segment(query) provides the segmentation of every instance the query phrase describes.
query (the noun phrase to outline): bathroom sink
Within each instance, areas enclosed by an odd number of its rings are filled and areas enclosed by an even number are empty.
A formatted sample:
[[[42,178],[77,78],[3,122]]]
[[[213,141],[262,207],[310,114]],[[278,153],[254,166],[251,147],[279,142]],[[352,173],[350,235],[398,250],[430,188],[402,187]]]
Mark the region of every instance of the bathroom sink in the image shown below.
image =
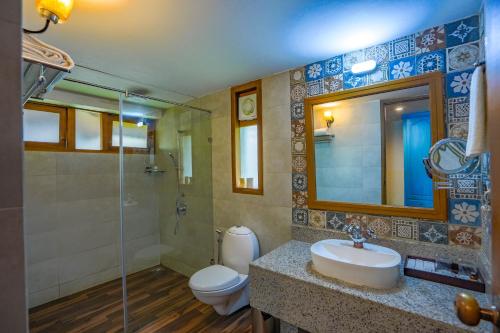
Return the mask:
[[[335,278],[352,284],[380,289],[384,289],[391,288],[397,285],[400,275],[400,269],[401,257],[399,253],[391,249],[373,244],[364,243],[364,248],[359,249],[353,247],[353,242],[348,240],[329,239],[314,243],[311,247],[312,260],[314,269],[323,275]]]

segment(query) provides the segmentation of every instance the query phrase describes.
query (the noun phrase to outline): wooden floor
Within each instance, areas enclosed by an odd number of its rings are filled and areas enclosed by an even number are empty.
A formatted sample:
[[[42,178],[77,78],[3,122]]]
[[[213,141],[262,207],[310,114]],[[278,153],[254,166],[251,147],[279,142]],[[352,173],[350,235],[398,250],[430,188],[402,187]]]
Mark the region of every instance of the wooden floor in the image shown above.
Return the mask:
[[[128,332],[140,332],[144,333],[165,332],[251,332],[251,323],[250,308],[246,307],[227,317],[220,316],[209,306],[202,303],[195,299],[188,285],[188,279],[182,275],[164,267],[158,267],[136,273],[127,277],[128,303]],[[72,332],[123,332],[123,320],[121,279],[118,279],[51,302],[31,309],[29,313],[30,325],[30,332],[68,333]]]

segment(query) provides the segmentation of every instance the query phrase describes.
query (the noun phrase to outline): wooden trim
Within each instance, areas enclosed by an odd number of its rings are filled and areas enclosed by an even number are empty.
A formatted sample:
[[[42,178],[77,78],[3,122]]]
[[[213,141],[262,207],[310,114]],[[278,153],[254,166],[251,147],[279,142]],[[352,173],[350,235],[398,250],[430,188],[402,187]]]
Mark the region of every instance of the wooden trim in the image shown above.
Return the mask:
[[[62,107],[46,105],[38,103],[33,103],[29,102],[24,105],[23,109],[38,111],[57,113],[59,114],[59,142],[57,143],[42,142],[24,141],[25,150],[42,151],[65,151],[67,148],[67,115],[66,108]]]
[[[314,135],[314,118],[313,109],[314,105],[366,96],[395,90],[406,89],[425,85],[429,85],[429,103],[431,111],[431,130],[432,144],[445,137],[443,85],[443,75],[439,73],[431,73],[405,79],[329,94],[305,99],[306,138],[308,173],[309,208],[325,210],[396,216],[423,218],[443,221],[447,221],[447,194],[445,190],[434,190],[434,208],[427,208],[405,207],[386,205],[359,204],[343,202],[322,201],[317,199],[315,166]]]
[[[106,120],[102,123],[105,130],[103,133],[103,149],[110,152],[119,152],[119,147],[112,145],[112,131],[113,121],[119,121],[119,116],[114,114],[106,114]],[[154,147],[155,143],[155,121],[147,121],[148,129],[148,135],[147,142],[148,148],[138,148],[124,147],[123,151],[127,154],[148,154],[151,147]],[[138,117],[124,117],[123,122],[126,123],[136,123]]]
[[[262,94],[261,79],[231,88],[231,141],[232,177],[232,188],[234,193],[259,195],[263,195],[263,150],[262,127]],[[239,153],[238,149],[239,145],[239,128],[252,125],[257,125],[258,139],[258,181],[259,185],[257,189],[243,188],[239,187],[237,181],[239,173]],[[238,97],[248,95],[256,92],[257,102],[257,119],[246,121],[239,121],[238,116]]]

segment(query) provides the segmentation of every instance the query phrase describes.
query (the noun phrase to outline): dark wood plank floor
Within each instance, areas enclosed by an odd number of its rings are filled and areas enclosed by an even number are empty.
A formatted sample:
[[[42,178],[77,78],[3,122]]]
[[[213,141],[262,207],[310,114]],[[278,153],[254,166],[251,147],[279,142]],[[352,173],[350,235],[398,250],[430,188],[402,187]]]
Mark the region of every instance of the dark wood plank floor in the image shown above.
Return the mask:
[[[139,272],[127,277],[129,324],[129,332],[151,333],[158,332],[251,332],[251,319],[249,307],[244,308],[230,316],[220,316],[209,306],[202,303],[195,299],[188,285],[188,279],[182,275],[161,266]],[[108,332],[123,332],[123,320],[121,279],[112,281],[31,309],[29,313],[30,332],[64,333],[93,332],[99,333]]]

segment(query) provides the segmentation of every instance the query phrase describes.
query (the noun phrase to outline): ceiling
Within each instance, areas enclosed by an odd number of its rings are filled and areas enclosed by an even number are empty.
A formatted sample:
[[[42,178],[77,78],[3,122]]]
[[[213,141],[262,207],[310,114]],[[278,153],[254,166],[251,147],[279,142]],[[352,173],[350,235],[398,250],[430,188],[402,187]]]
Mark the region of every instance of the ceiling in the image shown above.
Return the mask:
[[[75,8],[69,21],[63,25],[52,26],[39,38],[68,52],[80,67],[75,69],[72,77],[124,89],[137,88],[147,89],[149,94],[182,102],[205,94],[339,54],[376,44],[439,24],[477,13],[480,6],[480,0],[392,0],[327,1],[299,0],[75,0]],[[35,29],[41,27],[44,21],[36,14],[34,0],[23,0],[24,28]],[[103,73],[83,68],[93,68]]]

